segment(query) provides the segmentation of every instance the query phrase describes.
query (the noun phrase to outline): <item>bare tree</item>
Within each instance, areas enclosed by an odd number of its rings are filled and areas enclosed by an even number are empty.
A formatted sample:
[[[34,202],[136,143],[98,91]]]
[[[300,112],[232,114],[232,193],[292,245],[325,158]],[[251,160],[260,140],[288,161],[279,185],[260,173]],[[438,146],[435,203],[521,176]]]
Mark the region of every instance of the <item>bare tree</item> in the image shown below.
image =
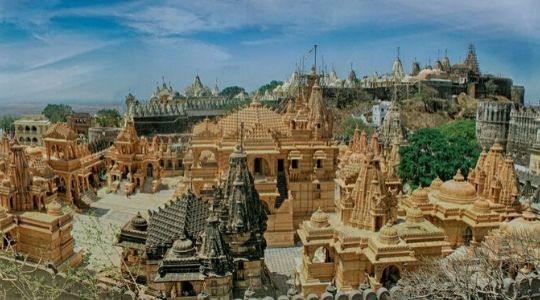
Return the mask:
[[[540,277],[537,272],[540,260],[540,232],[528,230],[516,230],[509,232],[498,230],[489,235],[484,242],[477,246],[464,249],[445,258],[433,260],[425,260],[404,273],[392,295],[394,299],[501,299],[505,300],[518,299],[540,299]]]
[[[84,237],[88,239],[86,243],[94,245],[99,250],[105,265],[98,274],[89,266],[93,254],[89,252],[85,253],[84,261],[78,268],[68,268],[60,272],[52,265],[47,263],[42,255],[37,261],[30,261],[28,255],[18,252],[6,235],[0,234],[0,241],[7,245],[0,249],[0,299],[10,299],[14,297],[31,300],[40,299],[57,299],[64,295],[70,295],[79,297],[83,299],[116,299],[123,295],[130,295],[135,299],[141,299],[144,292],[136,281],[136,273],[131,273],[133,269],[139,270],[141,267],[140,263],[127,266],[121,256],[122,249],[112,246],[116,239],[115,235],[106,234],[104,228],[109,227],[109,232],[118,232],[117,228],[104,224],[90,212],[89,221],[82,226]],[[116,260],[120,257],[120,267]]]

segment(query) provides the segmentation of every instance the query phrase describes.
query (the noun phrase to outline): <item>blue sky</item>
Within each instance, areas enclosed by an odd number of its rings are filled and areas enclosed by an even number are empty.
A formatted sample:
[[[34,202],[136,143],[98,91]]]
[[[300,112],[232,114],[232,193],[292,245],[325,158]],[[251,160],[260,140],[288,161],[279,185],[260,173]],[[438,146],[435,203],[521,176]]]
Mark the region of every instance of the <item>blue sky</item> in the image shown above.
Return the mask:
[[[286,0],[155,1],[55,0],[26,1],[0,0],[0,103],[17,102],[110,103],[123,102],[128,91],[143,99],[149,97],[162,77],[182,92],[198,72],[204,83],[212,86],[217,78],[220,87],[239,85],[251,90],[274,79],[286,80],[302,56],[313,44],[318,44],[328,70],[334,66],[339,76],[346,77],[351,65],[359,76],[389,72],[396,55],[396,47],[401,47],[401,58],[408,72],[415,57],[422,65],[436,62],[438,49],[442,58],[446,48],[452,64],[463,59],[469,42],[475,43],[482,72],[512,77],[515,83],[526,87],[526,100],[536,104],[540,97],[540,2],[535,0],[489,1],[485,0],[415,1],[381,0],[377,1],[329,0],[298,1]]]

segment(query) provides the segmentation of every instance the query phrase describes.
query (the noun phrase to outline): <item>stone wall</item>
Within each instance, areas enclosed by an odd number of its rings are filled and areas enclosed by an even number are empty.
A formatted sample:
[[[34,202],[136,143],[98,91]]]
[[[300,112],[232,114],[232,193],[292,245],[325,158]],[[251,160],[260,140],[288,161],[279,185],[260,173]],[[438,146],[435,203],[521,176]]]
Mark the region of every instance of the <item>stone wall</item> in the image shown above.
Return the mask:
[[[537,120],[540,116],[539,111],[532,108],[515,107],[511,110],[507,140],[506,153],[512,154],[515,163],[524,166],[528,166],[530,161],[530,153],[535,142],[538,128],[540,124]]]
[[[504,147],[506,147],[510,120],[510,114],[513,106],[513,102],[482,101],[478,101],[477,107],[476,126],[476,136],[481,145],[489,148],[498,137],[500,144]]]

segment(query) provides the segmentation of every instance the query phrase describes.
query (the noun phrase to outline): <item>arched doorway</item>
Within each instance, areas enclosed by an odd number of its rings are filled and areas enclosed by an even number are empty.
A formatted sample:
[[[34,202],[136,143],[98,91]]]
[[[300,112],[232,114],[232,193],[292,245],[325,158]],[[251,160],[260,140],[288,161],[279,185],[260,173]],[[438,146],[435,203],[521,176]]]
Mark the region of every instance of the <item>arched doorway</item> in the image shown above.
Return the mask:
[[[196,296],[196,293],[194,289],[192,284],[190,282],[184,281],[181,285],[181,295],[184,296]]]
[[[262,158],[255,158],[254,161],[254,173],[256,174],[258,174],[262,173]]]
[[[153,166],[150,162],[148,165],[147,163],[147,177],[153,177]]]
[[[253,173],[256,175],[268,175],[271,173],[268,161],[266,159],[259,157],[255,158],[254,157],[253,166]]]
[[[464,238],[464,244],[467,246],[469,246],[473,238],[473,232],[471,227],[469,226],[467,226],[465,230],[463,240]]]
[[[389,290],[394,286],[396,285],[400,278],[400,272],[399,268],[394,265],[391,265],[384,269],[380,281],[383,286]]]

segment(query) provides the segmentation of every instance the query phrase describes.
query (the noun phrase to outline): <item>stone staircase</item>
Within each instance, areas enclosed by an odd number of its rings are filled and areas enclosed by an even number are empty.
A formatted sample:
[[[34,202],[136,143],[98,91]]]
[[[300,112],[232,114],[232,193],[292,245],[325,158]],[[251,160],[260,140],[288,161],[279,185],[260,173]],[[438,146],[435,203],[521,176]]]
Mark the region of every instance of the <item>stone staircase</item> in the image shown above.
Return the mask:
[[[96,194],[96,193],[90,190],[88,190],[81,193],[80,198],[81,202],[82,202],[88,206],[89,206],[93,203],[99,200],[99,198]]]
[[[276,207],[279,208],[287,197],[288,197],[288,192],[286,176],[285,172],[278,172],[277,179],[277,186],[279,194],[279,195],[276,201]]]
[[[143,187],[142,188],[141,192],[144,193],[152,193],[152,185],[153,177],[147,177],[145,181],[145,183]]]

